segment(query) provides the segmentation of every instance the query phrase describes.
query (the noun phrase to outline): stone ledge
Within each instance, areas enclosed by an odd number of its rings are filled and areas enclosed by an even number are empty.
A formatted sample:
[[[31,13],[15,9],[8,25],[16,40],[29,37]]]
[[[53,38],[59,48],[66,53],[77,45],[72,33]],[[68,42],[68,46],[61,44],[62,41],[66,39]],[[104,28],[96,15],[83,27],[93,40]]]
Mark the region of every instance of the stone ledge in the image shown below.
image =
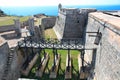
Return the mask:
[[[120,23],[120,18],[118,17],[113,16],[105,14],[101,12],[92,12],[94,13],[90,13],[89,16],[90,17],[94,19],[100,23],[102,25],[117,33],[118,34],[120,34],[120,25],[119,21]]]
[[[5,38],[4,40],[1,36],[0,38],[0,46],[2,46],[5,42],[6,44]]]

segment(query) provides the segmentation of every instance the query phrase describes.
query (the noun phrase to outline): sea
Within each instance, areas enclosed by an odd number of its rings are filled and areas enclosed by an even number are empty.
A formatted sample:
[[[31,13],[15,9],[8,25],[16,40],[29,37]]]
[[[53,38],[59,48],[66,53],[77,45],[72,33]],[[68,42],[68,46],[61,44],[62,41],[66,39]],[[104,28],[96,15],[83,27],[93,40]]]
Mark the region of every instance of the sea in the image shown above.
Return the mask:
[[[0,9],[4,11],[5,13],[9,15],[22,16],[31,16],[35,14],[42,14],[40,13],[52,16],[57,16],[58,14],[58,6],[37,6],[23,7],[25,6],[19,7],[14,7],[10,6],[12,7],[0,7]],[[120,10],[120,5],[103,5],[99,6],[101,5],[97,6],[99,5],[95,6],[89,6],[85,5],[87,6],[83,5],[85,6],[73,5],[75,6],[64,6],[62,7],[71,8],[96,8],[98,10],[102,10],[102,11],[106,10],[107,11],[111,11],[116,10],[114,11],[119,10]]]

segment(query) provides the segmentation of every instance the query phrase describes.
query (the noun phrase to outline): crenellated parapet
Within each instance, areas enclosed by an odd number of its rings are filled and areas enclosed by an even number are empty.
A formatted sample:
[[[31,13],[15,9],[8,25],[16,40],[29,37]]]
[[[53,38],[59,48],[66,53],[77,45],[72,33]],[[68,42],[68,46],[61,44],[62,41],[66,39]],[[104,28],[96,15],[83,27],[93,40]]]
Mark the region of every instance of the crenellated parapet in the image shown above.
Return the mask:
[[[87,17],[88,13],[96,11],[96,9],[85,9],[71,8],[63,8],[61,4],[59,4],[58,9],[58,16],[56,20],[56,23],[54,27],[54,30],[56,34],[59,39],[66,38],[82,38],[83,36],[84,29],[87,21]]]

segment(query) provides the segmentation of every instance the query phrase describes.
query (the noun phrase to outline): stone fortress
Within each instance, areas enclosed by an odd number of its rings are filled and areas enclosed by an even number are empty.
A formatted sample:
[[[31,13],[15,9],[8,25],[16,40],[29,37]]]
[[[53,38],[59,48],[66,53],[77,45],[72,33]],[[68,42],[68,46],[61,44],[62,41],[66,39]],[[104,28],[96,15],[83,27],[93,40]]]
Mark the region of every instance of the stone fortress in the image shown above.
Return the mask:
[[[83,9],[69,8],[62,8],[62,5],[59,5],[58,16],[56,20],[56,23],[54,27],[54,30],[57,35],[57,36],[59,39],[66,38],[79,38],[83,37],[83,31],[85,27],[84,27],[86,23],[87,18],[87,14],[90,12],[93,12],[97,10],[95,9]]]
[[[84,61],[85,59],[84,66],[90,66],[90,73],[87,79],[90,80],[120,80],[120,32],[120,13],[119,11],[113,12],[102,11],[98,11],[95,9],[84,9],[66,8],[62,8],[62,4],[59,4],[58,8],[58,16],[53,18],[47,18],[42,20],[41,24],[42,28],[40,27],[35,27],[33,18],[28,20],[28,27],[24,27],[22,30],[20,25],[19,20],[15,20],[15,26],[8,30],[1,31],[1,28],[0,31],[2,32],[14,30],[11,35],[6,35],[1,33],[0,44],[0,60],[1,58],[0,65],[0,80],[16,80],[20,77],[21,73],[21,67],[23,63],[24,63],[27,56],[22,54],[24,53],[24,52],[18,48],[17,42],[21,40],[21,36],[22,36],[25,37],[33,36],[32,39],[38,41],[42,36],[42,39],[44,34],[43,30],[48,28],[52,26],[58,38],[59,39],[68,38],[82,38],[84,47],[92,47],[96,46],[95,48],[91,50],[92,49],[85,50]],[[11,48],[11,40],[8,38],[15,37],[20,35],[20,37],[17,41],[15,38],[16,43]],[[90,64],[85,64],[88,63]]]

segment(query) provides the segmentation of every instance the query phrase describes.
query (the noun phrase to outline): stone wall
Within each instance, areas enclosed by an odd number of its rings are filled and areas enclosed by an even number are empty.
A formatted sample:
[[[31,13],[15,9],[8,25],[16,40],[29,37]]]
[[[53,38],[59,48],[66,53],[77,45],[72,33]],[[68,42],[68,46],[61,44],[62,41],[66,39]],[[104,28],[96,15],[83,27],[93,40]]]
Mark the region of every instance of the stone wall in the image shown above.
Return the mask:
[[[42,38],[44,38],[44,31],[41,26],[35,26],[34,28],[35,30],[34,41],[38,41]]]
[[[3,32],[12,31],[16,29],[14,25],[6,25],[4,26],[0,26],[0,33]]]
[[[4,39],[0,38],[0,80],[1,80],[2,76],[3,76],[5,64],[6,64],[9,51],[9,49],[8,45],[5,41]]]
[[[83,36],[83,34],[85,27],[87,19],[87,16],[89,12],[92,12],[97,10],[95,9],[82,9],[78,10],[80,9],[68,8],[62,8],[60,9],[59,10],[59,11],[55,26],[54,25],[54,30],[56,34],[59,39],[66,38],[82,38]]]
[[[69,15],[70,14],[66,15],[66,20],[64,30],[63,34],[64,32],[63,38],[81,38],[82,36],[83,31],[85,24],[84,26],[85,20],[83,15],[76,14],[78,15],[75,14]]]
[[[64,29],[64,28],[66,20],[66,16],[59,13],[58,12],[58,17],[56,18],[56,22],[54,27],[53,28],[58,38],[61,39],[63,36],[64,31],[63,33]]]
[[[56,34],[59,39],[64,38],[81,38],[82,36],[83,29],[85,21],[84,18],[84,16],[79,14],[79,11],[75,13],[67,14],[62,13],[62,12],[63,11],[59,12],[56,22],[56,25],[54,26],[54,30]],[[72,10],[70,9],[69,12],[71,11],[71,12],[75,10],[73,8]],[[65,8],[64,13],[66,10]]]
[[[96,38],[97,33],[94,32],[98,32],[102,34],[102,39],[101,37],[100,42],[97,46],[97,50],[96,54],[93,54],[93,50],[87,50],[85,55],[85,59],[88,60],[86,61],[94,65],[93,68],[94,68],[93,72],[94,80],[120,80],[120,44],[119,46],[120,42],[120,28],[118,27],[120,27],[117,23],[113,22],[119,20],[119,18],[115,17],[105,14],[97,12],[98,13],[90,13],[88,19],[87,29],[86,32],[87,32],[86,35],[86,44],[88,43],[93,44],[90,46],[94,45]],[[96,55],[96,56],[94,59],[93,56]]]
[[[17,49],[14,48],[14,50],[13,48],[11,52],[11,50],[8,45],[8,44],[5,40],[0,37],[0,80],[4,80],[2,79],[9,80],[17,80],[20,76],[20,66],[18,64],[18,56],[16,52]]]
[[[52,28],[55,24],[56,18],[57,17],[46,17],[48,18],[43,18],[41,22],[41,26],[45,28],[44,29]]]
[[[7,76],[7,80],[18,80],[18,79],[20,76],[20,71],[21,65],[19,65],[17,52],[15,48],[14,49],[12,53],[13,55],[11,64],[8,75]]]

